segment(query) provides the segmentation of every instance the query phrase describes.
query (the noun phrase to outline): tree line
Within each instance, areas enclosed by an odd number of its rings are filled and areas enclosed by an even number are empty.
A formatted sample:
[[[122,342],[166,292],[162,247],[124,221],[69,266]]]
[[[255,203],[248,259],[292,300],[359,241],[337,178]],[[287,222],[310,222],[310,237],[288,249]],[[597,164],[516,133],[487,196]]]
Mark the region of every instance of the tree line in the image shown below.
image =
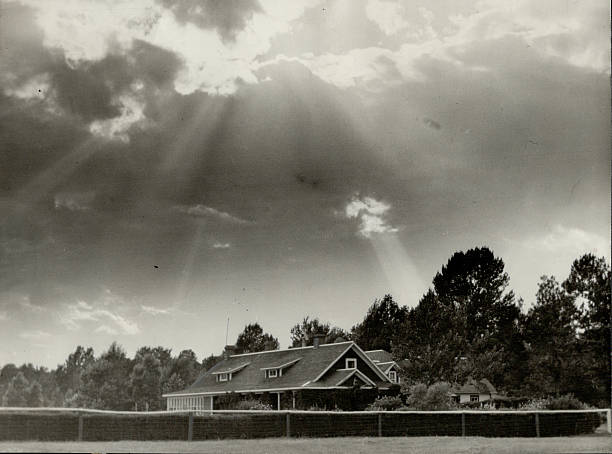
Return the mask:
[[[587,253],[575,260],[563,282],[551,276],[541,276],[535,301],[527,310],[509,287],[509,278],[502,260],[485,247],[455,253],[434,277],[431,286],[414,307],[400,306],[390,294],[374,301],[361,321],[348,331],[308,315],[290,329],[291,347],[311,345],[316,334],[324,337],[325,342],[352,340],[365,350],[383,349],[391,352],[400,365],[405,386],[421,384],[430,386],[438,382],[463,383],[469,378],[488,378],[499,390],[515,396],[538,398],[571,394],[592,405],[608,406],[610,395],[610,267],[605,259]],[[212,355],[200,361],[192,350],[184,350],[174,357],[171,350],[163,347],[141,347],[130,359],[120,345],[113,343],[108,350],[96,357],[92,349],[79,346],[54,371],[28,364],[21,365],[7,364],[0,370],[0,395],[3,406],[57,406],[125,410],[155,410],[165,408],[161,394],[183,389],[192,384],[199,375],[221,360],[222,355]],[[279,340],[267,332],[257,323],[246,325],[235,341],[235,354],[279,349]]]

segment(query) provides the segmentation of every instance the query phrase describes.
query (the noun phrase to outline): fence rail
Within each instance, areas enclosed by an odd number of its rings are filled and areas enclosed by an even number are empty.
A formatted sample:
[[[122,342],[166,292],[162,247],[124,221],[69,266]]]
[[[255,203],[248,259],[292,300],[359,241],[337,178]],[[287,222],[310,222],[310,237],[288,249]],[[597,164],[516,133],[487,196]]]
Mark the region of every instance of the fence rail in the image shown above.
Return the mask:
[[[145,412],[98,410],[75,408],[14,408],[0,407],[0,440],[71,440],[94,441],[129,440],[198,440],[232,438],[299,437],[368,436],[474,436],[497,437],[538,437],[565,436],[591,433],[605,420],[611,433],[611,409],[517,411],[513,410],[417,411],[367,411],[345,412],[338,411],[254,410],[178,411],[157,411]]]

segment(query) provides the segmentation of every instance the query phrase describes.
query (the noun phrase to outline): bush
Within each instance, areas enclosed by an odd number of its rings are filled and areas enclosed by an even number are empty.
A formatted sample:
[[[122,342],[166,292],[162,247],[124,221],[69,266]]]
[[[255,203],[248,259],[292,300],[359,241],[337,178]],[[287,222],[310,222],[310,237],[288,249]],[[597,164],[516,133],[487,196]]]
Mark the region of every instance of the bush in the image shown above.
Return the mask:
[[[417,410],[449,410],[455,408],[456,404],[452,400],[450,396],[450,385],[445,382],[439,382],[430,386],[429,388],[423,384],[416,384],[410,388],[410,395],[408,396],[406,401],[409,408]]]
[[[532,410],[541,410],[546,409],[547,401],[548,403],[547,399],[533,399],[519,405],[517,409],[519,410],[523,410],[527,411]]]
[[[586,404],[577,399],[573,394],[568,394],[557,397],[549,397],[544,399],[540,398],[538,399],[533,399],[519,406],[519,410],[577,410],[590,408]]]
[[[574,410],[585,409],[589,407],[579,400],[572,394],[568,394],[563,396],[555,397],[551,397],[547,399],[545,408],[549,410]]]
[[[403,409],[405,408],[403,403],[400,397],[396,396],[384,396],[378,398],[372,403],[366,407],[366,411],[393,411]]]
[[[268,404],[263,403],[257,400],[250,399],[248,400],[243,400],[237,403],[235,407],[236,410],[272,410],[272,407]]]

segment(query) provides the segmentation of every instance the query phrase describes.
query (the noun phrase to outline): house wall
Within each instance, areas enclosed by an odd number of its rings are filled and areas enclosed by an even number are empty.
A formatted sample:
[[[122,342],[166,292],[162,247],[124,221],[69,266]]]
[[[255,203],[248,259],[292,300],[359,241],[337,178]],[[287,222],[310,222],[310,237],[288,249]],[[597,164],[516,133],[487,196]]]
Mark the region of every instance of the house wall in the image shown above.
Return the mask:
[[[459,403],[463,404],[464,403],[470,403],[470,398],[471,394],[460,394],[459,399]],[[490,395],[488,394],[481,394],[483,393],[479,394],[479,402],[486,402],[490,400]]]
[[[357,361],[357,369],[361,372],[365,374],[369,378],[374,381],[380,381],[381,379],[365,362],[365,361],[360,358],[356,352],[351,349],[340,358],[330,369],[325,376],[332,373],[338,369],[343,369],[346,367],[345,362],[346,358],[355,358]]]
[[[167,397],[167,410],[171,411],[174,410],[211,410],[211,400],[214,398],[211,396],[177,396],[175,397]]]

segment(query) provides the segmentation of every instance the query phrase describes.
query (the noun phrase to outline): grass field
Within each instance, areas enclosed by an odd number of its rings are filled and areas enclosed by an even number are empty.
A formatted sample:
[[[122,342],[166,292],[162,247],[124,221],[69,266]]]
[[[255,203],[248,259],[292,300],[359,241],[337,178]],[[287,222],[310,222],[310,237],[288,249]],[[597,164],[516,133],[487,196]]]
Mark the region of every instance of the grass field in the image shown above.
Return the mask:
[[[190,442],[142,442],[138,441],[106,442],[0,442],[0,452],[138,452],[165,453],[169,452],[192,453],[251,453],[255,454],[274,453],[306,454],[333,453],[348,453],[355,454],[377,452],[388,454],[415,452],[428,454],[465,453],[568,453],[572,452],[589,453],[612,452],[612,437],[603,435],[557,438],[520,438],[440,437],[346,438],[231,440]]]

